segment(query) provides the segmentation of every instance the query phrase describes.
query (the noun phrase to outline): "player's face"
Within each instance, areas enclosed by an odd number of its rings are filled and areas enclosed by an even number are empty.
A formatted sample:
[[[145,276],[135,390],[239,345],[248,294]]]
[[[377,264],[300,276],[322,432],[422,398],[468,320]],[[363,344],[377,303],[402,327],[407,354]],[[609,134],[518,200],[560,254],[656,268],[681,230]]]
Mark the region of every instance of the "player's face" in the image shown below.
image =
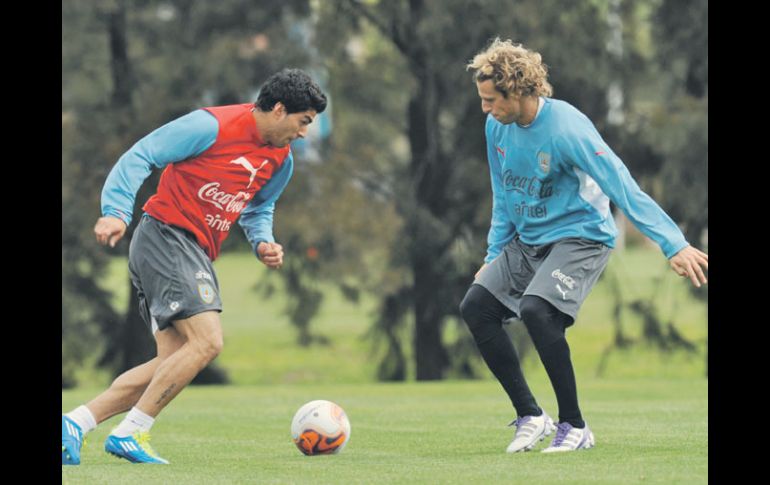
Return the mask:
[[[478,94],[482,101],[482,111],[486,114],[491,114],[495,119],[504,124],[509,124],[519,121],[522,116],[520,97],[512,93],[505,97],[501,92],[496,89],[492,80],[486,80],[477,83]]]
[[[283,147],[298,138],[305,138],[310,124],[314,119],[316,115],[316,111],[311,109],[307,111],[288,114],[284,111],[280,116],[270,137],[269,143],[276,147]]]

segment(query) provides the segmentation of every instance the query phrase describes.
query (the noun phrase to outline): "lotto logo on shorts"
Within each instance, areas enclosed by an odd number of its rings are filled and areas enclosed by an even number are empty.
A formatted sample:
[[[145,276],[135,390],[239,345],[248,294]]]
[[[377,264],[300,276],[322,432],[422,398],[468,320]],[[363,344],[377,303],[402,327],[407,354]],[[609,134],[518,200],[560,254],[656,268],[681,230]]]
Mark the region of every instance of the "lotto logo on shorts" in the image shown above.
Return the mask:
[[[205,283],[198,285],[199,294],[203,302],[208,304],[213,302],[215,295],[214,291],[211,285]]]

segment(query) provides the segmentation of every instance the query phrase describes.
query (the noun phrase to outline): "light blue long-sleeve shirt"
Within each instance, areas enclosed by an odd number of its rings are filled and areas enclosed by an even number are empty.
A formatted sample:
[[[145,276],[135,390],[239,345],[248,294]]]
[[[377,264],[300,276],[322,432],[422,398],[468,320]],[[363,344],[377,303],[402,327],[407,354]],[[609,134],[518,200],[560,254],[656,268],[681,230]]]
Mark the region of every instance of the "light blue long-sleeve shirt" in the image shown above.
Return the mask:
[[[491,262],[516,235],[526,244],[541,245],[569,237],[582,237],[614,247],[617,231],[610,209],[611,199],[642,232],[658,244],[668,259],[688,245],[681,231],[673,221],[637,184],[622,161],[603,140],[591,121],[574,107],[563,101],[544,97],[544,104],[533,123],[524,128],[514,123],[505,125],[488,115],[485,129],[493,195],[493,209],[485,263]]]

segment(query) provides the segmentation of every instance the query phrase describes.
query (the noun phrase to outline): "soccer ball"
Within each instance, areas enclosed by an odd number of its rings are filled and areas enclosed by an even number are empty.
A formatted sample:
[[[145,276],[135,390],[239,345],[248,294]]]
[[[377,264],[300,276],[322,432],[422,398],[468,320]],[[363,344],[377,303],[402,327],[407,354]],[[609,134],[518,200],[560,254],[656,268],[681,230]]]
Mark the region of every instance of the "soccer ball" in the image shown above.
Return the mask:
[[[305,455],[334,454],[342,451],[349,439],[351,431],[350,423],[344,410],[335,403],[324,400],[314,400],[303,405],[296,413],[292,421],[291,428],[292,439],[299,450]]]

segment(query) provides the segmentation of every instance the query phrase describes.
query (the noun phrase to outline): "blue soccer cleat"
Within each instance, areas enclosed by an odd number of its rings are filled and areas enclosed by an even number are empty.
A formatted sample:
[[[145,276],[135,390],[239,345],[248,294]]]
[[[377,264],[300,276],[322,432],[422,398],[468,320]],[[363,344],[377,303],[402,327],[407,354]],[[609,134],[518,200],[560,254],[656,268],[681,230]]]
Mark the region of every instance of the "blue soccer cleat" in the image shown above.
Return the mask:
[[[83,436],[82,429],[73,420],[62,414],[62,465],[80,465],[80,454],[83,443]]]
[[[119,458],[123,458],[133,463],[162,464],[168,464],[169,462],[157,455],[150,445],[150,436],[149,432],[143,432],[139,431],[130,436],[124,437],[118,437],[110,434],[105,441],[105,451]]]

